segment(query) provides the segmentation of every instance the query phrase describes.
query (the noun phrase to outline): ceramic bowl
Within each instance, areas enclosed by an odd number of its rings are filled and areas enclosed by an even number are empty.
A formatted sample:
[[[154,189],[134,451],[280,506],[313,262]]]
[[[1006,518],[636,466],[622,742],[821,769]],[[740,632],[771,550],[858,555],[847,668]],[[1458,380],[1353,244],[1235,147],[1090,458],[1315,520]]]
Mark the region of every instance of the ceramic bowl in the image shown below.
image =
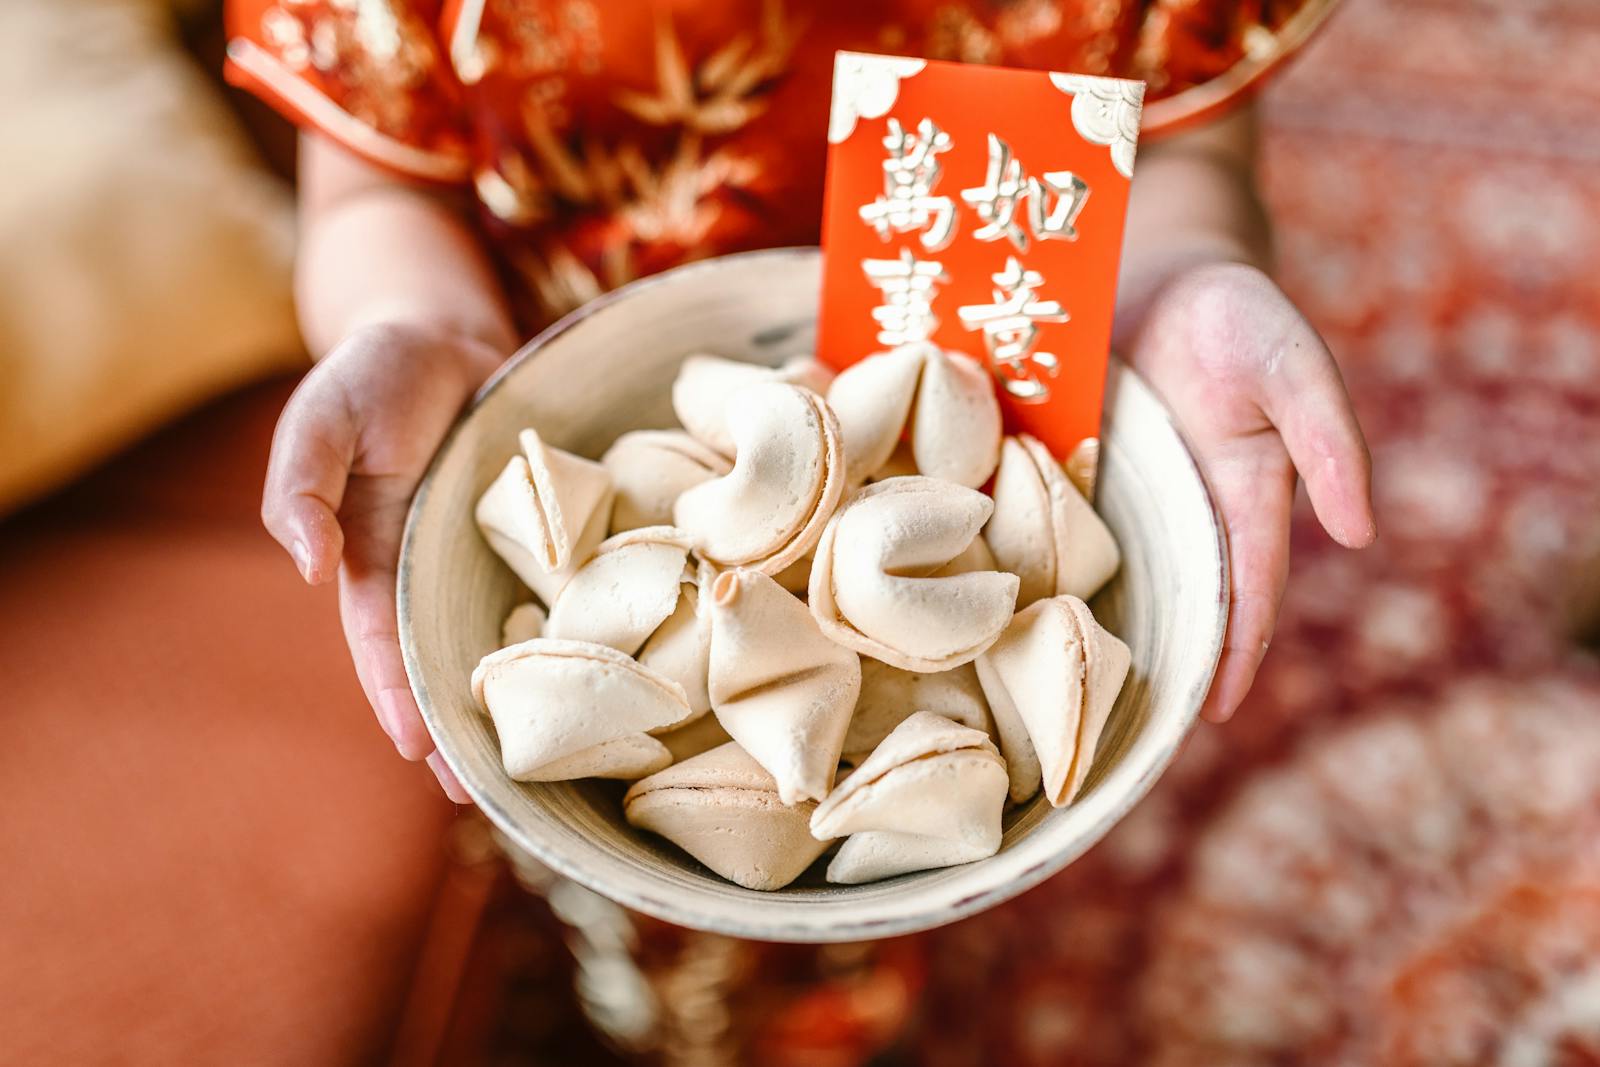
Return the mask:
[[[624,430],[673,426],[668,388],[683,357],[699,351],[769,364],[812,350],[821,258],[815,249],[783,249],[730,256],[690,265],[634,283],[591,303],[535,338],[487,384],[437,454],[415,498],[405,532],[398,586],[400,632],[410,684],[440,752],[484,813],[511,843],[560,873],[631,908],[686,926],[761,940],[840,941],[897,935],[950,922],[1013,897],[1059,870],[1095,843],[1150,790],[1194,726],[1223,644],[1228,585],[1222,533],[1201,475],[1164,407],[1132,371],[1113,361],[1106,397],[1098,507],[1122,546],[1122,570],[1093,603],[1095,614],[1132,649],[1132,665],[1082,795],[1064,810],[1039,799],[1008,815],[1001,851],[985,861],[857,886],[829,886],[816,868],[784,891],[760,893],[723,881],[666,842],[625,825],[618,783],[520,784],[505,775],[491,722],[476,708],[468,679],[479,658],[497,647],[500,624],[518,596],[518,583],[475,532],[473,505],[515,448],[517,430],[532,425],[549,443],[595,458]]]

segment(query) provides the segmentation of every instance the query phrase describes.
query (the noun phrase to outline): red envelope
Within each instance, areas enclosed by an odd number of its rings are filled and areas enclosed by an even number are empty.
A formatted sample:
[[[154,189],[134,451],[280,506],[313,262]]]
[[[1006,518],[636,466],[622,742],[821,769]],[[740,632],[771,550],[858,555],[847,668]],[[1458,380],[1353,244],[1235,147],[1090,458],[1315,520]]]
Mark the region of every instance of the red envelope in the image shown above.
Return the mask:
[[[993,374],[1008,432],[1030,432],[1061,458],[1098,433],[1123,231],[1144,90],[1142,82],[841,52],[835,63],[823,239],[825,259],[817,356],[837,369],[898,345],[928,342],[978,358]]]

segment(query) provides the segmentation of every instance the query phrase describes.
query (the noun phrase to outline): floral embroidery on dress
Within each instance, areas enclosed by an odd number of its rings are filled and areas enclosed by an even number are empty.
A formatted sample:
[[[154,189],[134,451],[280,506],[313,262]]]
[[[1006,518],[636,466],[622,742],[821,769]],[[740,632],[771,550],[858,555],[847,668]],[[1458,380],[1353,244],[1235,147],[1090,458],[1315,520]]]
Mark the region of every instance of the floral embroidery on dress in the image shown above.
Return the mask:
[[[651,126],[681,126],[704,134],[725,134],[737,130],[759,115],[768,106],[761,86],[784,72],[804,26],[786,18],[780,0],[765,0],[758,39],[741,33],[692,69],[672,22],[662,21],[656,31],[656,89],[648,94],[622,88],[613,95],[617,105]]]
[[[435,181],[469,180],[522,322],[530,331],[616,284],[703,256],[767,245],[816,241],[828,122],[829,59],[838,49],[1101,74],[1136,74],[1153,80],[1151,98],[1192,85],[1239,60],[1250,42],[1318,0],[963,0],[658,0],[606,3],[592,0],[229,0],[230,33],[274,57],[276,70],[230,68],[230,76],[365,156],[403,173]]]
[[[291,71],[316,78],[323,90],[352,115],[385,135],[403,139],[412,135],[416,95],[426,88],[439,59],[429,28],[407,10],[385,0],[331,0],[327,3],[313,3],[306,0],[282,0],[267,7],[260,16],[261,39]]]
[[[728,198],[752,187],[762,172],[764,160],[729,143],[729,138],[763,114],[770,102],[769,89],[785,72],[804,28],[804,19],[788,17],[781,0],[765,0],[756,32],[739,33],[700,62],[691,63],[676,25],[664,17],[654,31],[654,83],[647,91],[621,87],[611,94],[617,109],[669,137],[665,147],[646,149],[647,134],[625,132],[612,148],[601,139],[561,137],[553,111],[564,103],[549,81],[534,81],[525,94],[521,114],[530,153],[514,159],[519,183],[498,174],[513,195],[500,197],[503,207],[488,206],[503,221],[581,220],[606,238],[597,262],[578,256],[569,242],[539,242],[535,254],[519,254],[511,260],[545,316],[556,317],[605,290],[639,276],[642,258],[657,268],[664,253],[668,263],[686,262],[716,252],[710,241]],[[658,135],[647,136],[652,146],[660,143]]]

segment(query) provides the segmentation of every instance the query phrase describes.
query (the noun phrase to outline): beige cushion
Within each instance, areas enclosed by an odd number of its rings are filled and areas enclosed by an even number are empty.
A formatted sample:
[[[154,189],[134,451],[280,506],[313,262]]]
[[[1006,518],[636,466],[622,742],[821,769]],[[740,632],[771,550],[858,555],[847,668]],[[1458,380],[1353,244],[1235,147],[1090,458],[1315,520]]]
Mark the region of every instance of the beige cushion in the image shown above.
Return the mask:
[[[176,43],[167,7],[133,0],[6,0],[0,12],[0,139],[5,160],[0,179],[0,512],[39,494],[205,397],[304,360],[291,313],[292,194],[285,185],[262,170],[218,91]]]

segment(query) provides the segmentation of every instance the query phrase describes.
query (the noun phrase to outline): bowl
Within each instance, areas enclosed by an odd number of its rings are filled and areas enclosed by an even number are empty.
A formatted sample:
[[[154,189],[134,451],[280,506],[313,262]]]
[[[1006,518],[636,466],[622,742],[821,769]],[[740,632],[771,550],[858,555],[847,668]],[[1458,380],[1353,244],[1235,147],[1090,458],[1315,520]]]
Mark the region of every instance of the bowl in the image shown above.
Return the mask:
[[[515,448],[518,429],[531,425],[551,444],[595,458],[624,430],[675,426],[668,390],[682,358],[702,351],[771,365],[812,350],[822,260],[816,249],[778,249],[709,259],[632,283],[583,307],[535,338],[487,384],[442,445],[413,500],[402,547],[398,584],[399,628],[405,664],[418,705],[441,754],[481,810],[511,843],[560,873],[630,908],[676,924],[758,940],[804,942],[858,940],[902,934],[950,922],[1007,900],[1059,870],[1095,843],[1150,790],[1194,726],[1223,644],[1228,586],[1223,534],[1202,478],[1175,425],[1153,392],[1129,368],[1112,361],[1105,410],[1097,506],[1122,546],[1123,567],[1092,605],[1098,617],[1131,646],[1133,662],[1081,796],[1067,808],[1055,809],[1041,798],[1008,814],[1000,852],[987,860],[858,886],[829,886],[814,871],[784,890],[757,893],[724,881],[663,840],[625,825],[618,782],[521,784],[505,775],[491,722],[476,707],[468,678],[480,658],[498,646],[500,624],[520,593],[515,579],[476,533],[472,506]]]

